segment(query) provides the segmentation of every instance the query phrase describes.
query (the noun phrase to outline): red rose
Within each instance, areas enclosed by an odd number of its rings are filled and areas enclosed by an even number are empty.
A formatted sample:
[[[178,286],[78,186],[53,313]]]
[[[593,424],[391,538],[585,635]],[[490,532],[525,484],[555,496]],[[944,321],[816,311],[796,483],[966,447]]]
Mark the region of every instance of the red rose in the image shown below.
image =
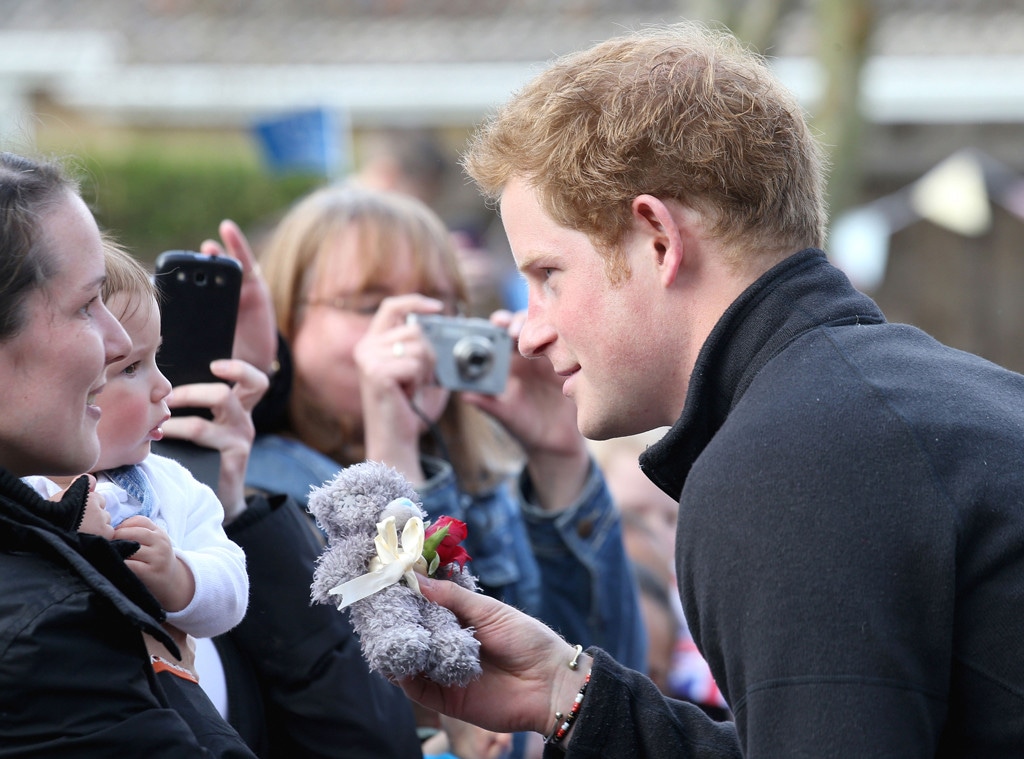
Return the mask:
[[[457,563],[461,569],[470,558],[468,554],[460,544],[467,536],[468,530],[465,522],[446,516],[441,516],[436,521],[426,528],[423,555],[432,570],[438,566],[445,566],[452,563]],[[437,563],[433,564],[436,556]]]

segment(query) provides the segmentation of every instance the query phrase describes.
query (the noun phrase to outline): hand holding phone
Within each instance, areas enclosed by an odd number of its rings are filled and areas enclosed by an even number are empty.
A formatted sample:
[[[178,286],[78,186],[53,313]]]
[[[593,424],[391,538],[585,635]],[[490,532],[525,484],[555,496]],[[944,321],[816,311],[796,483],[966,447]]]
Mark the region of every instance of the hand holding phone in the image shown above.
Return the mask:
[[[158,366],[173,386],[203,382],[221,382],[209,371],[210,361],[231,357],[237,317],[242,276],[241,264],[231,258],[206,255],[189,251],[168,251],[161,254],[156,261],[155,278],[160,304],[162,344],[157,357]],[[177,409],[175,415],[183,415],[185,410]]]
[[[242,266],[232,258],[206,255],[190,251],[166,251],[157,258],[154,277],[160,306],[162,343],[157,356],[157,364],[173,387],[187,384],[224,381],[212,374],[209,367],[213,360],[231,358],[242,278]],[[166,438],[152,445],[154,452],[176,459],[190,470],[196,478],[217,490],[219,481],[221,460],[219,451],[195,445],[189,441]],[[174,416],[201,416],[209,420],[213,416],[208,408],[180,407],[171,410]]]

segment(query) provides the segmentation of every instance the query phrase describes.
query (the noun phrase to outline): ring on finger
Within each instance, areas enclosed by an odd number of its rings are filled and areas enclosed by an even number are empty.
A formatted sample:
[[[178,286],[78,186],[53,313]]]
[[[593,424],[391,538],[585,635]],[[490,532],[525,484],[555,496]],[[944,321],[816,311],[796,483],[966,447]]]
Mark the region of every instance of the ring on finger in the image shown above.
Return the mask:
[[[405,345],[403,341],[398,341],[392,344],[392,352],[393,356],[398,357],[403,357],[406,351],[405,349]]]

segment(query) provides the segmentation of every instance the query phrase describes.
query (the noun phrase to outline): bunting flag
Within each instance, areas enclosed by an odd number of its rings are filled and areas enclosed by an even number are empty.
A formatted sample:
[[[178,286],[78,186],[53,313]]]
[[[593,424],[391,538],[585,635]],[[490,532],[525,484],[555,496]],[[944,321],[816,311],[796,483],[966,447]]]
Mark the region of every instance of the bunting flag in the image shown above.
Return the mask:
[[[330,178],[338,177],[344,169],[342,157],[346,154],[347,130],[342,128],[342,120],[336,112],[321,108],[317,108],[277,116],[259,121],[253,126],[253,132],[262,149],[265,162],[271,170],[277,173],[314,173]]]

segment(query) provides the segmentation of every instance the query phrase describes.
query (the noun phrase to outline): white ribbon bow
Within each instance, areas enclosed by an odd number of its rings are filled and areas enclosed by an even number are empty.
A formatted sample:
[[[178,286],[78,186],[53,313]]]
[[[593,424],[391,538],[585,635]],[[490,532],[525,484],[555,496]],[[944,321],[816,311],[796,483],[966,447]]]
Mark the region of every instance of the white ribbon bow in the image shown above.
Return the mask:
[[[339,610],[387,587],[404,578],[408,587],[420,594],[415,569],[426,574],[426,563],[422,556],[425,537],[423,520],[416,516],[406,521],[399,544],[395,516],[389,516],[377,525],[378,534],[374,540],[378,554],[369,561],[370,572],[328,590],[328,595],[339,595],[338,606]]]

